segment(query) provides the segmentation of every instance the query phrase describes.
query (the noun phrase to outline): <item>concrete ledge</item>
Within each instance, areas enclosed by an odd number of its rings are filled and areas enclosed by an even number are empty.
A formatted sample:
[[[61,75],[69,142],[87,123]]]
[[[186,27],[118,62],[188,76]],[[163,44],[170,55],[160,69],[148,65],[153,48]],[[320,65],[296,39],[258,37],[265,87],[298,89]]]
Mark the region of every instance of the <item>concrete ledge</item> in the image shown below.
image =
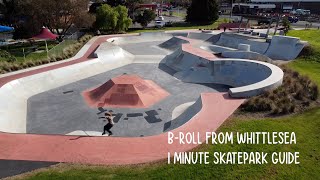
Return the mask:
[[[236,48],[232,48],[223,46],[215,45],[210,45],[208,46],[200,46],[201,49],[212,52],[216,54],[222,53],[226,51],[234,51],[238,50]]]
[[[265,56],[265,55],[254,52],[248,51],[224,51],[222,54],[223,57],[228,58],[246,59],[255,60],[264,62],[268,62],[271,63],[272,61],[269,57]]]
[[[235,34],[221,33],[221,35],[219,41],[214,44],[217,45],[227,47],[236,49],[238,48],[238,44],[247,44],[251,46],[251,51],[261,53],[259,54],[264,54],[267,50],[269,46],[269,43],[256,41],[250,40],[249,37],[244,37],[246,36],[241,37],[241,36]]]

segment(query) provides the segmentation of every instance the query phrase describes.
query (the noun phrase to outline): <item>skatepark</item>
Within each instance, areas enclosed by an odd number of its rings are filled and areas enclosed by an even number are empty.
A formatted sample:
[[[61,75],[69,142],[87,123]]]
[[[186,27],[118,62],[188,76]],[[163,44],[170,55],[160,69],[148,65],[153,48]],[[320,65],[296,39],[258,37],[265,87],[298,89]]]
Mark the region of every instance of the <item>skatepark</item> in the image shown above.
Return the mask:
[[[0,77],[0,125],[0,139],[5,147],[0,154],[0,159],[32,160],[59,162],[74,162],[96,164],[127,164],[148,162],[166,158],[167,151],[187,151],[197,146],[191,144],[181,145],[177,144],[167,145],[167,132],[199,132],[214,131],[248,98],[278,87],[282,84],[284,73],[278,66],[271,64],[273,60],[289,61],[297,57],[306,43],[292,37],[274,36],[268,41],[262,38],[239,33],[205,32],[197,31],[171,31],[167,32],[101,36],[94,37],[71,59],[21,71],[6,74]],[[106,112],[111,112],[114,116],[113,137],[108,137],[101,134],[105,123],[100,118]],[[103,155],[104,147],[108,147],[111,153]],[[127,148],[132,148],[130,152],[122,153]],[[51,156],[45,156],[48,151],[53,152]],[[12,151],[18,146],[18,150]]]

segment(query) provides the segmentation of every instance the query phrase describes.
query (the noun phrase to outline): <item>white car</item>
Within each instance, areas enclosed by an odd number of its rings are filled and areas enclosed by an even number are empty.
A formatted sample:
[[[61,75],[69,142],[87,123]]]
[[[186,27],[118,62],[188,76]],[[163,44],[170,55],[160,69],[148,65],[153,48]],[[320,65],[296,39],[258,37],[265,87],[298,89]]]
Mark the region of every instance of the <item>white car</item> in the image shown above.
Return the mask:
[[[164,21],[157,20],[156,22],[155,20],[155,26],[156,28],[160,28],[164,27],[165,24]]]
[[[164,17],[163,16],[159,16],[155,19],[158,21],[164,21]]]

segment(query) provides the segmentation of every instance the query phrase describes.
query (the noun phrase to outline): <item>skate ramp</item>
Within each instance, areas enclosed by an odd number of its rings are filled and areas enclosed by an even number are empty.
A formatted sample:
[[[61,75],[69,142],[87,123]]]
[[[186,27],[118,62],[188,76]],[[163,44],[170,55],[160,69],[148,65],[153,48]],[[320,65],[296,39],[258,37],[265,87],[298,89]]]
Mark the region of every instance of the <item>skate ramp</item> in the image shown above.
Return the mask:
[[[262,54],[264,54],[267,50],[269,46],[269,43],[265,42],[261,42],[261,40],[252,39],[248,39],[248,37],[243,37],[238,35],[225,33],[221,33],[220,39],[215,43],[215,45],[227,47],[237,49],[239,44],[246,44],[250,45],[251,51],[256,52]]]
[[[177,50],[182,44],[186,44],[191,43],[187,40],[182,38],[183,37],[176,36],[178,37],[173,37],[166,41],[160,44],[159,47],[173,51]]]
[[[201,111],[202,105],[202,100],[201,96],[200,96],[195,103],[194,103],[190,106],[180,115],[176,118],[164,124],[164,127],[163,132],[167,132],[175,129],[183,125],[193,118],[195,116]]]
[[[210,33],[194,32],[189,32],[187,37],[191,39],[201,40],[202,41],[206,41],[211,38],[213,37],[211,36],[215,35]]]
[[[270,46],[265,54],[267,56],[273,59],[280,60],[292,60],[298,57],[298,56],[302,50],[306,43],[307,42],[301,42],[299,38],[285,36],[275,35],[277,36],[273,36],[271,42]]]
[[[108,61],[108,63],[117,63],[117,61],[126,58],[134,58],[134,55],[124,50],[120,47],[109,42],[105,42],[101,44],[94,53],[94,57],[97,58],[102,61]]]
[[[143,79],[136,75],[124,75],[113,78],[100,86],[95,88],[91,90],[88,90],[82,93],[83,97],[88,105],[88,106],[96,108],[103,107],[126,108],[146,108],[165,98],[170,95],[169,93],[157,85],[152,81]]]
[[[182,46],[171,54],[166,56],[163,61],[165,64],[171,68],[176,71],[181,71],[189,69],[190,67],[197,66],[205,66],[205,64],[209,61],[214,59],[217,58],[217,57],[210,53],[206,51],[196,48],[193,47],[189,44],[182,44]]]
[[[220,37],[222,33],[218,33],[220,34],[215,34],[210,37],[210,38],[205,41],[206,42],[212,44],[214,44],[219,41]]]
[[[186,37],[188,36],[188,32],[173,32],[169,31],[165,33],[169,34],[173,36],[177,36]]]

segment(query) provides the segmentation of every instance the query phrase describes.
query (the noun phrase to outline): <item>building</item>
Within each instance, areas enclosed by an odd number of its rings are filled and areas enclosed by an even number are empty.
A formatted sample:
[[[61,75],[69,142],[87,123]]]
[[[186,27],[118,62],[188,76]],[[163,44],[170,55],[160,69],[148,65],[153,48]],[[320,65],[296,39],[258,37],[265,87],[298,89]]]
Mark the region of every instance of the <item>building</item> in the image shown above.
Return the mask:
[[[287,13],[298,9],[299,11],[303,11],[308,12],[305,14],[320,14],[320,0],[250,0],[246,3],[233,3],[233,11],[234,13],[245,14],[255,14],[260,12],[273,13]]]

